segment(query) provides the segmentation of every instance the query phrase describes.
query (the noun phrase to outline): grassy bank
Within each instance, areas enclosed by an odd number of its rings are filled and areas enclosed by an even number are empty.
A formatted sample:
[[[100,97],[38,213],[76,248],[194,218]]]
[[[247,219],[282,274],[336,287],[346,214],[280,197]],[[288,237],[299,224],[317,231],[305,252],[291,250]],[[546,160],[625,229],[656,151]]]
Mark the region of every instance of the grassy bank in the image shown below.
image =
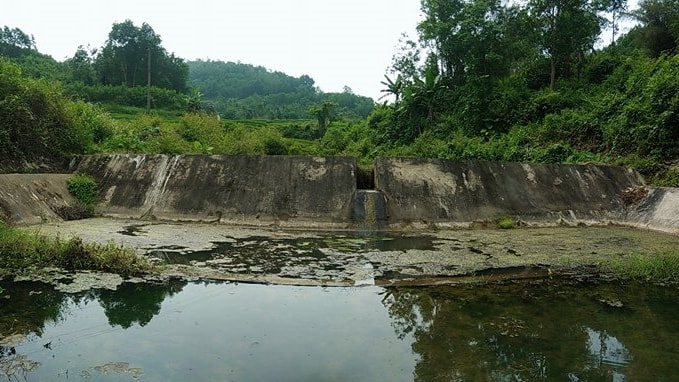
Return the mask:
[[[0,221],[0,276],[28,268],[57,267],[69,270],[89,270],[116,273],[124,277],[148,273],[152,267],[146,259],[138,256],[131,249],[110,243],[104,245],[91,243],[85,243],[79,238],[75,237],[67,240],[59,238],[50,238],[12,228]]]
[[[612,260],[605,262],[602,266],[603,270],[613,274],[620,279],[648,282],[654,283],[679,284],[679,250],[670,248],[653,253],[634,253]]]

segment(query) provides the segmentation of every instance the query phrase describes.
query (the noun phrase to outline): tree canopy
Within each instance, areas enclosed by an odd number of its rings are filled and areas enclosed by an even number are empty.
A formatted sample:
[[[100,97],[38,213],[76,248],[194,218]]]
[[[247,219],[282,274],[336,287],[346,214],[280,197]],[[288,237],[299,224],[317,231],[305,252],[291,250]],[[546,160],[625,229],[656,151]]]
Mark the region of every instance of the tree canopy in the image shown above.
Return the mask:
[[[188,67],[181,58],[167,52],[161,45],[161,37],[155,33],[149,24],[144,23],[139,27],[135,26],[129,19],[121,23],[114,23],[111,31],[105,44],[94,60],[94,66],[97,70],[100,82],[105,85],[122,85],[130,87],[146,85],[147,81],[147,76],[151,76],[151,83],[155,86],[182,92],[186,90],[186,83],[188,76]]]

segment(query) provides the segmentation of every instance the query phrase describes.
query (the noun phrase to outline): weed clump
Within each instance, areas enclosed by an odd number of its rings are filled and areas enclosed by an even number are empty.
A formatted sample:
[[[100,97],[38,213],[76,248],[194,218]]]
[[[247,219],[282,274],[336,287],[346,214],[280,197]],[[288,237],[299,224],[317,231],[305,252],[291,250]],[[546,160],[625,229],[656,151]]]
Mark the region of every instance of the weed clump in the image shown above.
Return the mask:
[[[59,213],[65,220],[72,220],[90,217],[93,215],[97,197],[97,185],[95,179],[88,175],[80,174],[67,180],[67,188],[73,197],[78,201],[78,205],[67,208],[62,208]]]
[[[618,277],[622,279],[641,281],[663,284],[675,284],[679,283],[679,252],[675,249],[670,249],[654,253],[634,253],[608,262],[603,266]]]
[[[116,273],[124,277],[144,274],[150,272],[152,267],[148,260],[137,255],[132,249],[117,245],[112,242],[106,244],[84,243],[81,238],[75,237],[68,239],[44,237],[38,234],[12,228],[0,222],[0,275],[29,268],[57,267],[69,270],[89,270]]]
[[[505,216],[500,218],[496,220],[497,226],[501,229],[511,229],[516,227],[516,224],[513,218],[509,216]]]

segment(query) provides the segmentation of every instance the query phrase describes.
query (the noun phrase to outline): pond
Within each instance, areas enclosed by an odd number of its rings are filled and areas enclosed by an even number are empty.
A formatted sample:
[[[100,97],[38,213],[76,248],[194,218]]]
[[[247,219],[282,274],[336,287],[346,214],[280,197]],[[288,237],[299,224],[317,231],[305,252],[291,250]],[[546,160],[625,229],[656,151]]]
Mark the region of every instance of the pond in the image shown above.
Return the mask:
[[[575,284],[561,280],[548,279],[494,284],[416,287],[310,287],[233,283],[170,281],[156,284],[124,283],[115,290],[96,290],[66,295],[44,284],[24,282],[0,282],[0,380],[31,381],[101,380],[106,381],[423,381],[526,381],[530,380],[605,381],[674,380],[679,359],[679,298],[676,288],[617,283]]]

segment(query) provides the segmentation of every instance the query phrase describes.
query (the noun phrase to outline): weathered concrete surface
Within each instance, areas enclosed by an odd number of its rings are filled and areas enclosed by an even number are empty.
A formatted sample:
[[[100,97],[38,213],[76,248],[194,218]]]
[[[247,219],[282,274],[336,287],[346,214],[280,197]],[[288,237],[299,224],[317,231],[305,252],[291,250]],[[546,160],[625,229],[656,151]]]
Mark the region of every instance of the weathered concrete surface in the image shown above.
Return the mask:
[[[496,219],[507,215],[530,223],[567,221],[578,222],[589,222],[624,221],[627,211],[619,195],[622,190],[643,185],[643,180],[636,172],[619,167],[552,164],[526,164],[503,162],[465,161],[452,161],[418,158],[378,158],[376,162],[376,188],[384,192],[387,202],[389,224],[403,224],[460,223]]]
[[[62,208],[75,205],[76,202],[67,189],[67,180],[73,175],[69,174],[0,174],[0,219],[15,225],[25,225],[36,224],[48,221],[62,221],[61,217],[56,213]]]
[[[101,202],[98,207],[98,212],[107,216],[178,220],[218,221],[223,223],[268,224],[275,222],[291,225],[300,222],[307,226],[316,223],[347,225],[352,199],[356,189],[355,173],[356,165],[354,158],[326,157],[276,156],[138,155],[101,155],[84,157],[77,167],[77,171],[91,175],[96,179],[100,189]]]
[[[625,222],[638,228],[650,229],[679,235],[679,188],[661,188],[647,187],[648,194],[635,208],[631,210]]]
[[[278,156],[124,155],[84,156],[71,170],[95,176],[100,188],[100,202],[97,212],[105,216],[133,219],[217,222],[235,225],[277,226],[322,229],[393,229],[466,227],[479,221],[489,221],[508,216],[531,225],[618,223],[679,234],[679,189],[646,187],[636,172],[619,167],[468,161],[452,161],[419,158],[377,158],[375,172],[376,190],[356,190],[356,167],[355,158]],[[19,225],[61,220],[57,212],[76,203],[65,187],[70,174],[0,175],[0,219]],[[649,190],[630,204],[624,192],[642,189]]]

